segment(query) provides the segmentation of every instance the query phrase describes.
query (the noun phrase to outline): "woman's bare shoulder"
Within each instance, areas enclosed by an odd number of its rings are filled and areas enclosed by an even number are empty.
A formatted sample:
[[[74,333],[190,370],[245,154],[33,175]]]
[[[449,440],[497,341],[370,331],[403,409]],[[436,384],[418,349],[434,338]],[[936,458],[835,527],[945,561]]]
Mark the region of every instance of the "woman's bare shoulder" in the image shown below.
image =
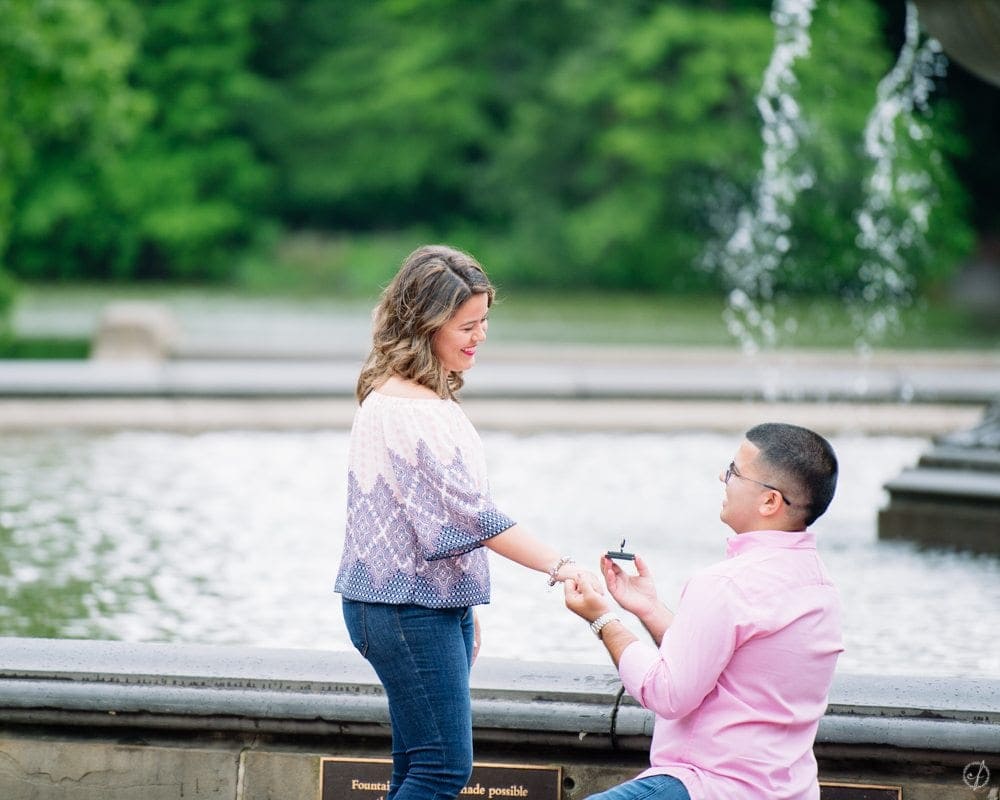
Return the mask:
[[[415,399],[440,399],[434,391],[427,387],[414,381],[405,379],[397,375],[393,375],[380,384],[374,387],[374,391],[384,396]]]

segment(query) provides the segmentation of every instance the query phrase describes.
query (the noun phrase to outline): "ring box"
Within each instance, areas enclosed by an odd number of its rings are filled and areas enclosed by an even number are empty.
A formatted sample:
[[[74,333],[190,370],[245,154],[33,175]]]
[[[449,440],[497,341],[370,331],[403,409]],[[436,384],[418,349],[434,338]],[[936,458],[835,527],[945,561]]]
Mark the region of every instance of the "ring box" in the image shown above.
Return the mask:
[[[621,543],[619,551],[607,550],[606,557],[610,559],[634,561],[636,556],[632,553],[624,551],[625,539],[623,539]]]

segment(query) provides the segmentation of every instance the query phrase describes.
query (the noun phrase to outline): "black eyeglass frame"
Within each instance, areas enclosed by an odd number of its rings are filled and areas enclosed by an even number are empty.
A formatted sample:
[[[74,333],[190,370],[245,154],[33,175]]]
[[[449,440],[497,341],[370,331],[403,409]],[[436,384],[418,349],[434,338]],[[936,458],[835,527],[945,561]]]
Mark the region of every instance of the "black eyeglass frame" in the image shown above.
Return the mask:
[[[727,485],[731,477],[735,477],[752,482],[763,487],[771,490],[777,492],[785,504],[791,507],[796,505],[788,500],[781,490],[776,486],[751,478],[740,473],[737,469],[734,462],[732,460],[725,471],[723,481]]]

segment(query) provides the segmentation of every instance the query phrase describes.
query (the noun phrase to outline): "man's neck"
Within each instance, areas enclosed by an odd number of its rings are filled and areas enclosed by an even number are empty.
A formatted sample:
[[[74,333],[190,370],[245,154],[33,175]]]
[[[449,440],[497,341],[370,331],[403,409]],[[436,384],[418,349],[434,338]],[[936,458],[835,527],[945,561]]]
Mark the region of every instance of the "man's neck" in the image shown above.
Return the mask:
[[[792,533],[801,533],[806,531],[806,527],[799,525],[793,525],[786,523],[784,527],[779,524],[761,522],[759,525],[750,526],[740,530],[733,530],[736,535],[761,531],[772,531]]]

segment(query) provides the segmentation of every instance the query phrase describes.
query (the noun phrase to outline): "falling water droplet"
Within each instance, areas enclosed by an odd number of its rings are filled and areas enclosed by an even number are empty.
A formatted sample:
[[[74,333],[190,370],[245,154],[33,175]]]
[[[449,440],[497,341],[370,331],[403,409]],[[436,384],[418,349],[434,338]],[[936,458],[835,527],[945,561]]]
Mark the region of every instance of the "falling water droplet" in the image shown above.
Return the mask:
[[[915,4],[907,2],[906,40],[893,67],[877,86],[877,100],[868,117],[863,134],[863,148],[872,164],[863,202],[855,215],[858,231],[854,241],[860,255],[857,273],[859,288],[852,294],[843,294],[860,353],[900,324],[898,308],[912,303],[913,278],[905,260],[906,251],[921,247],[935,197],[932,178],[906,165],[911,159],[900,158],[902,147],[929,139],[929,128],[916,112],[926,113],[935,78],[945,74],[946,59],[936,39],[921,40]],[[814,169],[796,158],[807,129],[794,93],[797,86],[793,68],[797,60],[809,54],[813,0],[775,0],[771,16],[775,26],[775,45],[755,103],[762,120],[761,135],[764,146],[751,206],[737,213],[735,228],[723,245],[706,254],[705,262],[720,271],[730,290],[723,318],[729,332],[747,353],[775,347],[779,332],[795,328],[776,323],[774,305],[777,273],[795,246],[791,231],[791,212],[799,193],[815,185]],[[929,158],[941,160],[935,150]]]
[[[916,116],[916,112],[926,112],[928,99],[934,87],[934,78],[944,74],[946,61],[938,41],[928,38],[921,42],[916,6],[911,0],[907,5],[905,41],[894,66],[876,88],[877,101],[869,115],[863,137],[865,152],[873,164],[863,203],[856,213],[858,232],[856,243],[862,255],[857,272],[861,285],[858,297],[853,299],[852,315],[859,342],[877,342],[899,325],[898,307],[912,303],[913,279],[905,259],[905,252],[921,245],[928,226],[934,191],[933,181],[926,173],[912,171],[901,164],[900,151],[909,141],[920,142],[930,137],[926,124]],[[897,131],[906,133],[902,141],[897,138]]]
[[[793,244],[788,232],[791,226],[791,211],[799,192],[812,186],[815,178],[811,168],[794,160],[806,131],[799,104],[794,94],[797,84],[793,69],[796,60],[808,55],[811,45],[809,32],[815,0],[775,0],[771,15],[775,28],[775,45],[756,100],[756,106],[762,118],[761,136],[764,147],[761,168],[755,185],[753,208],[741,210],[737,217],[736,228],[716,258],[725,280],[731,288],[723,321],[747,353],[776,345],[780,326],[776,324],[773,303],[775,275]]]

